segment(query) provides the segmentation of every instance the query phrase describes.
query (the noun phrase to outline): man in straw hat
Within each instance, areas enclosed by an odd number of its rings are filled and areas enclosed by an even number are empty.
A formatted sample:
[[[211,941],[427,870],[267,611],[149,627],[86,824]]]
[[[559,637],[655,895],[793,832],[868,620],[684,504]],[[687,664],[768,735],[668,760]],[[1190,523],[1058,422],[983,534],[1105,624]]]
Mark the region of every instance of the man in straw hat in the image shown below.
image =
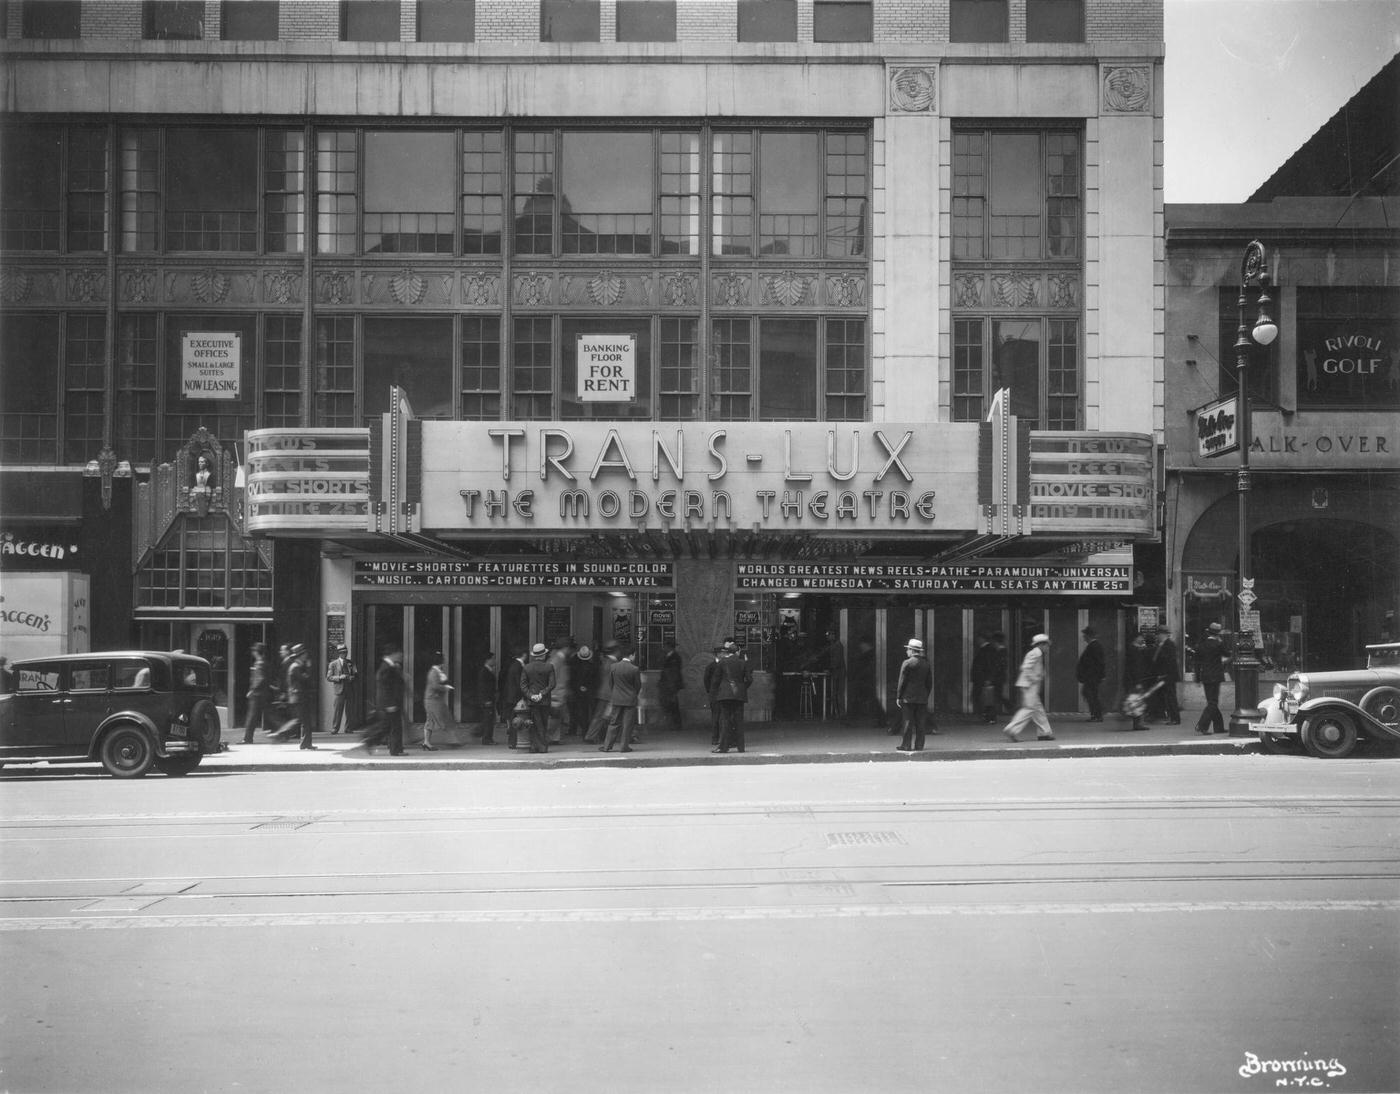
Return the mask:
[[[896,748],[901,751],[922,751],[925,746],[927,705],[933,684],[932,668],[926,658],[922,639],[910,638],[905,647],[906,658],[900,668],[896,692],[896,699],[902,715],[904,725],[901,743]]]
[[[1046,672],[1045,663],[1045,654],[1050,644],[1050,636],[1039,632],[1031,639],[1031,647],[1023,659],[1015,685],[1020,691],[1020,707],[1003,731],[1010,741],[1019,741],[1021,732],[1028,722],[1033,722],[1037,729],[1037,739],[1047,741],[1055,739],[1042,702],[1042,690]]]

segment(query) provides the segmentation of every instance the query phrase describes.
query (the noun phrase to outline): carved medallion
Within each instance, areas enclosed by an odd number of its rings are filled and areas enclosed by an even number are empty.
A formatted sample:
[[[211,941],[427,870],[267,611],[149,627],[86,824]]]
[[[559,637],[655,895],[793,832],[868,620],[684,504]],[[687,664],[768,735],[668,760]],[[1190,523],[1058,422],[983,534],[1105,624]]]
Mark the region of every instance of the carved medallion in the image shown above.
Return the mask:
[[[390,278],[389,285],[391,295],[401,306],[421,303],[427,289],[427,280],[410,269],[405,268]]]
[[[865,301],[865,283],[862,277],[849,274],[828,276],[827,285],[829,304],[840,307],[856,307],[863,306]]]
[[[994,274],[991,279],[991,290],[993,306],[1016,308],[1028,307],[1037,303],[1038,294],[1038,279],[1033,276],[1014,273]]]
[[[587,292],[590,299],[596,304],[604,306],[611,306],[615,304],[622,298],[624,286],[622,278],[612,271],[602,271],[587,282]]]
[[[1137,66],[1116,66],[1103,68],[1103,101],[1105,111],[1124,113],[1145,113],[1150,109],[1152,80],[1152,71],[1149,67]]]
[[[266,300],[273,303],[285,304],[297,301],[300,297],[300,275],[294,271],[282,269],[280,270],[269,270],[264,273],[264,295]]]
[[[890,111],[904,113],[932,113],[936,107],[936,67],[929,66],[895,68],[890,71],[889,95]]]
[[[204,270],[193,274],[190,280],[191,290],[195,298],[202,303],[207,304],[223,303],[227,300],[230,287],[230,280],[226,274],[215,270]]]
[[[984,278],[979,274],[969,274],[963,273],[955,276],[954,283],[954,306],[960,308],[979,308],[983,306],[984,296]]]
[[[794,271],[788,270],[776,274],[764,280],[769,297],[776,302],[789,307],[800,303],[807,297],[810,283],[809,279]]]

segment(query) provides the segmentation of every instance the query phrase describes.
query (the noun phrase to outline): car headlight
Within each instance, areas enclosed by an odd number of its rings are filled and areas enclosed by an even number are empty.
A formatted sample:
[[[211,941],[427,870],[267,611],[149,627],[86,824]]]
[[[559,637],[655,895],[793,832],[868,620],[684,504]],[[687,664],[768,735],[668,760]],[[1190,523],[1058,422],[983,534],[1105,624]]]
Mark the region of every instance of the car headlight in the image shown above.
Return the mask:
[[[1291,701],[1295,703],[1300,704],[1306,700],[1309,694],[1309,689],[1305,678],[1298,676],[1291,676],[1288,681],[1288,694]]]

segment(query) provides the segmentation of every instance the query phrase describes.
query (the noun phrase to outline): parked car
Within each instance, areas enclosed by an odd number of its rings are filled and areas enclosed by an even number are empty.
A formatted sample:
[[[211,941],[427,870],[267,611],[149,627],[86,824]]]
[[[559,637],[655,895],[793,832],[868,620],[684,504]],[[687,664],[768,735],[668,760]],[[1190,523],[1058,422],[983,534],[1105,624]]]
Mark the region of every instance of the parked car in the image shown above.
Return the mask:
[[[1400,642],[1368,645],[1366,669],[1291,673],[1281,695],[1260,705],[1267,717],[1258,728],[1262,745],[1271,752],[1288,751],[1299,745],[1311,755],[1322,758],[1340,758],[1350,755],[1362,741],[1374,741],[1400,745]]]
[[[183,775],[194,769],[205,754],[221,750],[221,726],[213,699],[211,666],[205,659],[190,655],[145,651],[109,651],[23,660],[12,664],[12,692],[0,697],[0,762],[101,763],[114,777],[142,777],[153,767],[169,775]]]

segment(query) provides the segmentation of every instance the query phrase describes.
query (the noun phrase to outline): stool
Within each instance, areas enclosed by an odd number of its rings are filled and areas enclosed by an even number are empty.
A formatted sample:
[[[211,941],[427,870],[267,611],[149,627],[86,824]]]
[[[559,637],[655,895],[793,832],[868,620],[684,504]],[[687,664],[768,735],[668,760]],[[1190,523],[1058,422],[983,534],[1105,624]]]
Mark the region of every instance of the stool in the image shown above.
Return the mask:
[[[799,717],[810,718],[814,716],[816,693],[815,679],[809,674],[802,674],[799,690]]]

